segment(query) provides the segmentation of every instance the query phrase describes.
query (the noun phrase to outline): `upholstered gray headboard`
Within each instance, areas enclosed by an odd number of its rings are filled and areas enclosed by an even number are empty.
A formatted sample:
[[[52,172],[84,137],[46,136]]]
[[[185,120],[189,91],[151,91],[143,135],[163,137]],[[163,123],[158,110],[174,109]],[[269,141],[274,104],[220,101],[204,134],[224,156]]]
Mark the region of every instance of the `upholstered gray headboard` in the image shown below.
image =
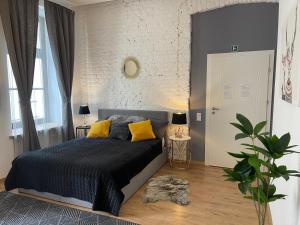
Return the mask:
[[[157,120],[159,120],[167,122],[169,121],[168,116],[168,112],[164,111],[157,111],[139,110],[130,110],[112,109],[99,109],[98,112],[98,119],[101,120],[106,119],[110,116],[113,115],[117,115],[136,116],[142,116],[148,119]]]

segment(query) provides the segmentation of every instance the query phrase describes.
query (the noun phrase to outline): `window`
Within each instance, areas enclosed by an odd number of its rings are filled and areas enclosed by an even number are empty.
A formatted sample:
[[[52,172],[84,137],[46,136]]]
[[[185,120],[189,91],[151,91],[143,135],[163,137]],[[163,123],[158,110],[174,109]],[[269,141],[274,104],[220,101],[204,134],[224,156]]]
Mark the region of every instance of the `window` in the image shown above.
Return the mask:
[[[53,61],[48,37],[46,29],[46,26],[43,8],[41,6],[38,26],[38,31],[37,44],[35,65],[33,87],[31,98],[31,106],[34,119],[37,126],[47,124],[52,123],[53,125],[57,125],[61,124],[61,100]],[[8,79],[10,102],[11,116],[12,130],[22,128],[21,115],[18,92],[14,76],[11,65],[9,56],[7,56]]]

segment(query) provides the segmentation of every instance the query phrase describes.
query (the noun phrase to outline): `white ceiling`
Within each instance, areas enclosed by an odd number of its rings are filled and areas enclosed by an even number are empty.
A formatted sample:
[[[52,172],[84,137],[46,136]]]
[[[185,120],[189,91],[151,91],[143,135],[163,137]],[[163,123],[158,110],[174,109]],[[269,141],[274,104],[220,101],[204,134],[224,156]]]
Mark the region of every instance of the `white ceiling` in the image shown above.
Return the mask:
[[[67,7],[74,7],[84,5],[99,3],[104,2],[111,1],[113,0],[50,0],[52,1],[59,4],[63,5]]]

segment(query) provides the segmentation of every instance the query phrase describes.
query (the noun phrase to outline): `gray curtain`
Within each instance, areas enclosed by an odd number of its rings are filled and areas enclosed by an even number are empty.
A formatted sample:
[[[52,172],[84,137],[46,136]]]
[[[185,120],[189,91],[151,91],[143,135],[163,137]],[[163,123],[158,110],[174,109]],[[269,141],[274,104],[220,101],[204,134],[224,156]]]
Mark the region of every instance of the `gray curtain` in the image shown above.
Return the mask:
[[[38,7],[39,3],[38,0],[0,0],[0,10],[7,46],[14,75],[19,95],[22,118],[23,130],[23,147],[24,151],[39,149],[40,147],[34,120],[31,108],[31,102],[30,102],[32,90],[35,64],[38,21]]]
[[[74,56],[74,11],[71,10],[57,4],[45,0],[45,11],[46,21],[52,54],[58,77],[60,91],[62,96],[63,104],[63,140],[69,140],[75,138],[74,132],[72,111],[71,102],[71,98],[73,78]]]

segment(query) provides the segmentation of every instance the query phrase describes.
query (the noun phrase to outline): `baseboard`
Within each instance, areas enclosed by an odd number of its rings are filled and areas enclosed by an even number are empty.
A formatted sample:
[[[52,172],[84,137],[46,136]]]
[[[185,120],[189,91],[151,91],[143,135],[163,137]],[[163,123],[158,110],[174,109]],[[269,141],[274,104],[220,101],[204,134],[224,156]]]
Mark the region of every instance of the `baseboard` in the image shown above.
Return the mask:
[[[191,160],[190,164],[193,165],[200,165],[205,166],[205,165],[204,161],[201,161]]]

